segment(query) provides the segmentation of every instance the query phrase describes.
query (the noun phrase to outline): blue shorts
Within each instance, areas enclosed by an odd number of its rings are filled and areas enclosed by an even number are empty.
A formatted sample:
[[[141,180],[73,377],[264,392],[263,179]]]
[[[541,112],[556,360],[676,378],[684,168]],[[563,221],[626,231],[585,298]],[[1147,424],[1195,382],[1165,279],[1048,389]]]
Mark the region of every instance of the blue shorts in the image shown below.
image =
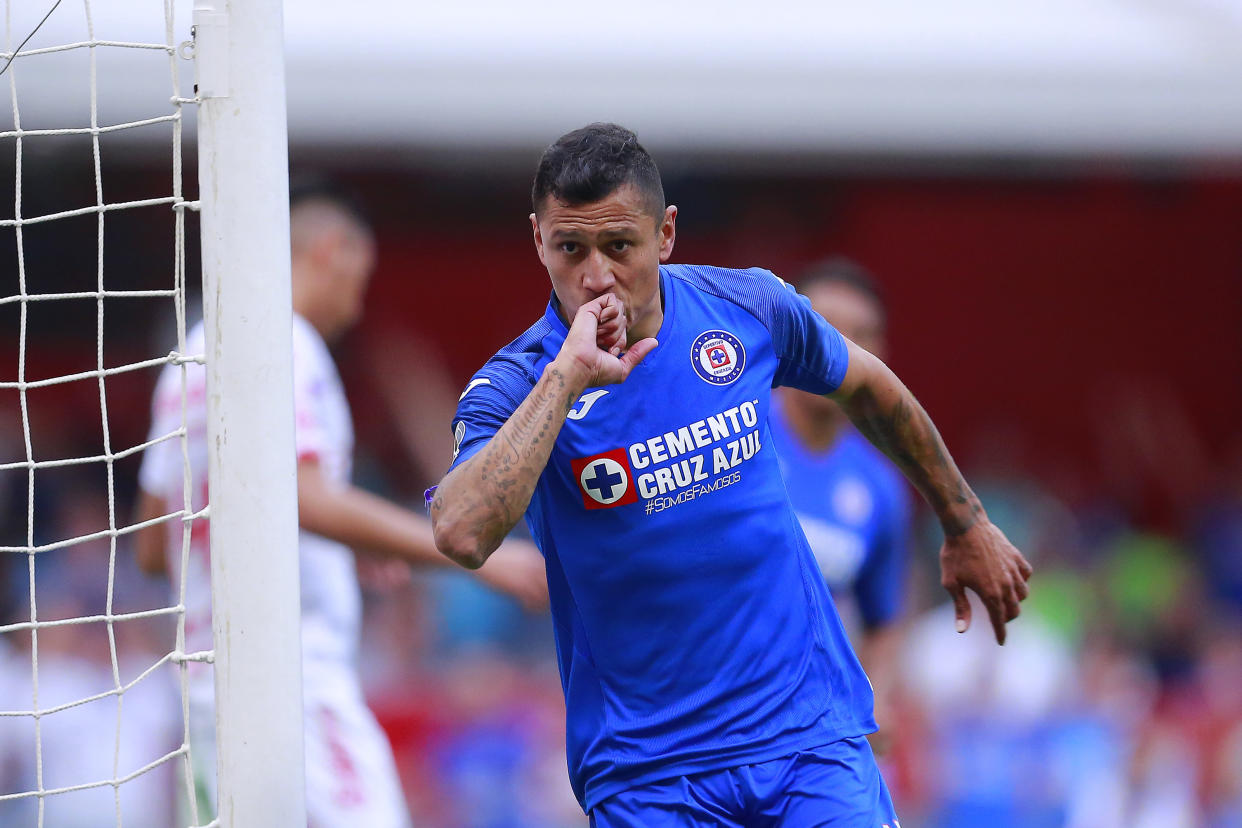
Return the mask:
[[[892,803],[865,736],[843,740],[767,762],[689,775],[631,788],[599,802],[590,813],[590,828],[803,828],[900,828]]]

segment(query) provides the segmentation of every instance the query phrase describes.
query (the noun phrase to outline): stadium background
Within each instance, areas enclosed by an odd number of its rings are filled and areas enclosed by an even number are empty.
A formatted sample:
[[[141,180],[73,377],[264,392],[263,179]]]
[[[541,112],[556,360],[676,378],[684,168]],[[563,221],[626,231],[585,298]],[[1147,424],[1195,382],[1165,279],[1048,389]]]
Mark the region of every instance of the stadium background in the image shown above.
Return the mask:
[[[543,143],[593,118],[613,118],[635,128],[663,167],[667,197],[681,208],[676,261],[767,267],[787,278],[826,254],[847,254],[874,271],[889,301],[890,362],[929,409],[990,512],[1036,564],[1033,594],[1004,651],[987,648],[985,625],[955,639],[935,579],[935,544],[925,514],[916,528],[902,684],[888,771],[905,826],[1235,826],[1242,821],[1242,269],[1242,12],[1226,1],[1131,8],[1096,0],[1075,5],[954,3],[932,16],[918,4],[891,1],[866,10],[783,2],[764,18],[707,19],[708,7],[688,2],[657,32],[594,30],[580,9],[554,2],[528,21],[496,2],[478,27],[461,11],[404,10],[379,32],[361,10],[339,21],[325,2],[288,9],[290,138],[293,169],[331,173],[356,191],[374,218],[381,251],[364,321],[337,351],[358,428],[358,479],[412,504],[448,461],[451,404],[471,372],[540,313],[549,289],[528,237],[528,180]],[[532,618],[454,575],[370,587],[363,669],[372,700],[395,745],[415,817],[432,826],[581,826],[563,771],[561,707],[547,618]],[[27,216],[95,201],[88,138],[26,142],[23,208]],[[162,210],[110,216],[105,239],[109,284],[130,288],[166,286],[171,222]],[[98,388],[88,380],[31,394],[39,454],[74,456],[98,452]],[[26,271],[46,290],[89,289],[95,278],[94,217],[25,231]],[[95,304],[31,310],[28,377],[93,368]],[[61,538],[107,524],[99,470],[40,473],[35,538]],[[90,611],[104,586],[98,545],[79,544],[39,570],[40,601]],[[105,145],[104,183],[113,202],[167,190],[166,148],[129,140]],[[109,363],[167,341],[169,319],[154,320],[140,303],[113,302],[107,313]],[[143,440],[153,371],[109,380],[109,409],[115,446]],[[49,681],[84,682],[108,664],[88,633],[46,642]],[[0,545],[25,541],[25,474],[0,471]],[[0,444],[6,456],[23,457],[15,391],[0,395]],[[4,568],[5,619],[26,611],[24,560]],[[163,587],[122,566],[117,601],[136,605]],[[0,351],[11,374],[19,329],[15,304],[0,306]],[[132,501],[136,460],[117,465],[121,515]],[[143,739],[176,738],[176,708],[167,722],[154,712]],[[0,237],[0,279],[14,281],[14,237]],[[52,105],[22,118],[81,119]],[[0,181],[14,182],[13,153],[2,153]],[[128,642],[138,652],[159,634],[139,629]]]

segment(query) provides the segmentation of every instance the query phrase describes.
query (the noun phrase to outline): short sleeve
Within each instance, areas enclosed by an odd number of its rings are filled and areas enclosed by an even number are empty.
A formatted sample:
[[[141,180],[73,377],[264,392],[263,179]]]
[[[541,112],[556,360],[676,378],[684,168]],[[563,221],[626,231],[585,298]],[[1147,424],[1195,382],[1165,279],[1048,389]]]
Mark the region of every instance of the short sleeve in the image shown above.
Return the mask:
[[[773,382],[773,386],[787,386],[817,394],[826,394],[836,390],[844,379],[848,365],[848,352],[844,337],[811,307],[810,301],[791,286],[768,273],[769,277],[779,282],[780,286],[769,327],[778,359],[778,369]]]
[[[454,444],[454,458],[450,469],[455,468],[481,450],[504,424],[530,392],[535,380],[522,365],[506,360],[494,358],[470,380],[460,398],[452,424]]]
[[[317,413],[315,384],[306,377],[298,377],[299,372],[295,367],[294,400],[295,424],[295,444],[298,460],[318,459],[322,457],[327,447],[327,433]]]
[[[740,270],[698,265],[665,265],[666,271],[705,292],[727,300],[745,309],[767,327],[779,364],[773,378],[772,386],[788,386],[818,394],[826,394],[836,390],[844,379],[848,365],[848,353],[844,337],[811,308],[810,301],[770,271],[758,268]]]
[[[901,484],[894,481],[885,494],[872,545],[863,568],[854,586],[855,595],[864,625],[870,630],[893,623],[901,611],[906,568],[908,559],[910,498]]]
[[[295,420],[295,446],[298,461],[309,460],[323,460],[331,451],[332,442],[328,425],[324,420],[325,396],[331,392],[330,375],[325,371],[324,360],[330,358],[325,349],[317,347],[318,343],[296,324],[293,331],[293,345],[292,368],[294,416]]]

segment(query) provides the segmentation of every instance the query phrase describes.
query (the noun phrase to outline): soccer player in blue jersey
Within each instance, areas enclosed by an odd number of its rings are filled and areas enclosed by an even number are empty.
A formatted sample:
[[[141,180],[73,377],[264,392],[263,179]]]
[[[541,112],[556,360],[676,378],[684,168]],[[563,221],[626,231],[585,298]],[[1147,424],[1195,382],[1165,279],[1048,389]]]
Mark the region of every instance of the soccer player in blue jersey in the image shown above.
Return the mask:
[[[666,264],[673,252],[677,208],[666,204],[657,167],[630,130],[596,123],[563,136],[543,153],[532,189],[534,243],[554,289],[544,316],[485,365],[467,384],[453,426],[458,454],[430,503],[437,546],[468,568],[481,565],[523,514],[545,558],[567,717],[568,761],[572,786],[594,826],[834,826],[894,828],[897,817],[864,735],[874,730],[871,688],[848,641],[785,491],[766,424],[772,387],[786,385],[834,397],[866,436],[895,460],[935,510],[944,528],[943,582],[955,599],[959,630],[969,625],[968,587],[981,595],[1000,643],[1026,592],[1030,566],[989,521],[919,404],[880,360],[844,339],[791,288],[767,271]]]
[[[876,721],[884,733],[894,677],[898,640],[897,628],[907,568],[910,502],[906,487],[894,465],[854,429],[840,406],[823,396],[786,388],[775,394],[768,424],[792,504],[841,617],[876,692]],[[886,309],[873,279],[861,265],[840,256],[811,265],[796,282],[799,290],[825,319],[850,341],[883,360],[886,355]]]

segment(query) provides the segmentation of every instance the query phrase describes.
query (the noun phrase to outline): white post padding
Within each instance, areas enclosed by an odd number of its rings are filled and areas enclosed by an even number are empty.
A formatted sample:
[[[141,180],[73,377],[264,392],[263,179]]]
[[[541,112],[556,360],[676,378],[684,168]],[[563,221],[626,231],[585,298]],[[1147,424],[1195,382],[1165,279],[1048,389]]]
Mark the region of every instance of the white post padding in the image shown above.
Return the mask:
[[[287,140],[281,0],[194,0],[196,87],[201,100],[198,121],[199,175],[208,392],[209,488],[220,825],[224,828],[305,828],[305,815],[296,476],[292,382]]]

